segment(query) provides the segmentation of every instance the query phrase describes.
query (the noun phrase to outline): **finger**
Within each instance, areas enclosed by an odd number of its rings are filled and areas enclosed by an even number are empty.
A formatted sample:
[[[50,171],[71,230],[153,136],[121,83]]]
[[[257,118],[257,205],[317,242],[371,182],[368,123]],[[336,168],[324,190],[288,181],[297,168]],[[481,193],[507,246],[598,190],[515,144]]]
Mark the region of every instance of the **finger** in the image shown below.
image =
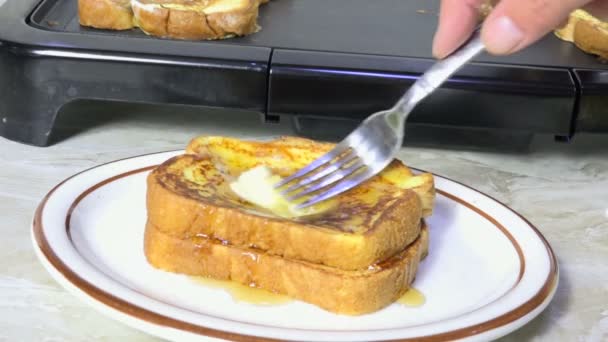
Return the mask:
[[[504,55],[516,52],[530,45],[560,25],[568,16],[570,12],[591,2],[590,0],[502,0],[487,18],[482,29],[482,39],[488,52],[497,55]]]
[[[433,40],[433,55],[437,58],[444,58],[465,42],[468,38],[477,24],[479,8],[484,0],[442,0],[440,7],[439,24]]]

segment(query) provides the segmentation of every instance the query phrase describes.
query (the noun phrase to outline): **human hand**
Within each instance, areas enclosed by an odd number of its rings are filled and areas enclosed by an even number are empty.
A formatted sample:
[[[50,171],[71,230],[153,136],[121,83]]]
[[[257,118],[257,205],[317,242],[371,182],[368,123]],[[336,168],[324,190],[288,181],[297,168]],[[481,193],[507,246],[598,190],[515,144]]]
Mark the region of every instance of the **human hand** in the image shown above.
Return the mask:
[[[594,14],[598,13],[603,16],[608,12],[608,0],[501,0],[485,20],[482,27],[481,36],[488,52],[497,55],[507,55],[521,50],[534,43],[548,33],[564,24],[572,11],[578,8],[584,8]],[[479,8],[486,0],[442,0],[441,4],[438,27],[433,44],[433,55],[437,58],[444,58],[466,41],[474,29],[478,24]]]

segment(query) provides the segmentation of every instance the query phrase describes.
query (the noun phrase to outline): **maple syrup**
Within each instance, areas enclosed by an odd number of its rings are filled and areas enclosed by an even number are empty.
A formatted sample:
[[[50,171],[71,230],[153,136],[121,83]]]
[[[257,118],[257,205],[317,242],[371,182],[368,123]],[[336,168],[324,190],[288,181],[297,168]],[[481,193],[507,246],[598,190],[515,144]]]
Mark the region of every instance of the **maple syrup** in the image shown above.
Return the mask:
[[[407,306],[412,307],[417,307],[422,306],[425,302],[426,300],[424,294],[422,293],[418,290],[414,288],[410,288],[404,295],[397,300],[397,303]]]
[[[223,289],[229,293],[235,301],[264,306],[280,305],[292,301],[292,299],[286,296],[278,294],[262,289],[255,287],[255,284],[251,284],[251,286],[247,286],[233,281],[218,280],[204,277],[190,277],[197,283],[209,287]]]

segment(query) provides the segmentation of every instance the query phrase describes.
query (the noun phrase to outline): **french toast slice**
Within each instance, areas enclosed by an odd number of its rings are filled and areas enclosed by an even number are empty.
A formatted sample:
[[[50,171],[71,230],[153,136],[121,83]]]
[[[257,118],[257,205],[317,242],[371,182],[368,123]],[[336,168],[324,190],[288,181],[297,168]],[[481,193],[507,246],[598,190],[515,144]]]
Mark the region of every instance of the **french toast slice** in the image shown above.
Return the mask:
[[[133,12],[131,8],[131,0],[78,0],[78,15],[80,25],[99,29],[118,30],[127,30],[135,27],[133,19]]]
[[[147,260],[154,267],[165,271],[193,276],[202,276],[222,280],[228,280],[249,286],[253,286],[313,304],[331,312],[348,315],[358,315],[376,311],[394,302],[407,291],[414,279],[421,259],[426,256],[429,246],[428,230],[425,226],[420,229],[420,234],[413,243],[383,262],[363,270],[349,271],[302,261],[292,260],[268,254],[256,249],[226,245],[221,241],[200,237],[181,239],[164,233],[162,229],[148,222],[146,226],[144,249]]]
[[[570,14],[566,25],[554,31],[555,35],[562,40],[575,44],[578,48],[587,53],[596,55],[603,59],[608,60],[608,22],[601,20],[582,9],[577,9]]]
[[[165,38],[196,40],[206,40],[221,39],[236,36],[242,36],[256,32],[259,28],[257,22],[260,0],[132,0],[131,4],[134,14],[135,23],[141,30],[150,35]]]
[[[261,164],[267,166],[281,176],[287,175],[330,149],[332,144],[320,143],[305,139],[286,137],[267,142],[245,141],[220,137],[199,137],[191,141],[185,154],[170,159],[151,172],[147,179],[147,202],[148,220],[164,233],[179,239],[188,239],[197,236],[223,241],[233,246],[259,249],[268,254],[349,270],[363,269],[398,252],[418,237],[420,218],[430,215],[434,198],[434,187],[432,174],[415,175],[401,162],[395,161],[379,175],[331,200],[321,203],[316,214],[289,219],[276,216],[238,197],[229,187],[230,181],[246,170]]]
[[[232,165],[232,172],[239,174],[260,164],[267,165],[282,176],[290,175],[294,170],[310,163],[318,157],[334,148],[335,143],[322,142],[300,137],[284,136],[265,142],[255,141],[248,141],[220,136],[200,136],[191,140],[186,148],[186,153],[209,157],[221,164]],[[400,161],[395,160],[374,179],[374,183],[385,182],[403,189],[413,190],[420,198],[424,217],[432,216],[435,196],[434,179],[432,173],[424,172],[416,175],[405,165]]]

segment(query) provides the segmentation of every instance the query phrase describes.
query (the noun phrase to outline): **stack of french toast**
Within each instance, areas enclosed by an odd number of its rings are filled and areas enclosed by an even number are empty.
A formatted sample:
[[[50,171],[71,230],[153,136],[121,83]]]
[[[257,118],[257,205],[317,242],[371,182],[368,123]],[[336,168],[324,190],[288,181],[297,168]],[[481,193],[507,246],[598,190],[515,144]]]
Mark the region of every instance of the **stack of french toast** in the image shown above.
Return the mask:
[[[332,148],[333,144],[292,137],[284,137],[269,141],[248,141],[216,136],[203,136],[192,139],[184,153],[170,159],[156,167],[147,177],[147,219],[144,248],[146,258],[153,267],[170,272],[230,281],[283,295],[315,305],[333,313],[355,315],[374,312],[394,302],[410,288],[422,259],[427,255],[429,247],[429,230],[424,219],[432,214],[435,197],[434,178],[430,173],[415,174],[402,162],[395,160],[382,172],[360,185],[333,198],[317,204],[300,213],[261,206],[239,195],[236,186],[247,172],[261,167],[268,168],[275,182],[306,165]],[[249,178],[245,185],[253,186],[266,180]]]
[[[251,34],[257,32],[260,28],[257,22],[260,4],[268,2],[268,0],[78,0],[79,23],[83,26],[109,30],[126,30],[138,28],[149,35],[164,38],[196,40],[207,40],[220,39]]]

